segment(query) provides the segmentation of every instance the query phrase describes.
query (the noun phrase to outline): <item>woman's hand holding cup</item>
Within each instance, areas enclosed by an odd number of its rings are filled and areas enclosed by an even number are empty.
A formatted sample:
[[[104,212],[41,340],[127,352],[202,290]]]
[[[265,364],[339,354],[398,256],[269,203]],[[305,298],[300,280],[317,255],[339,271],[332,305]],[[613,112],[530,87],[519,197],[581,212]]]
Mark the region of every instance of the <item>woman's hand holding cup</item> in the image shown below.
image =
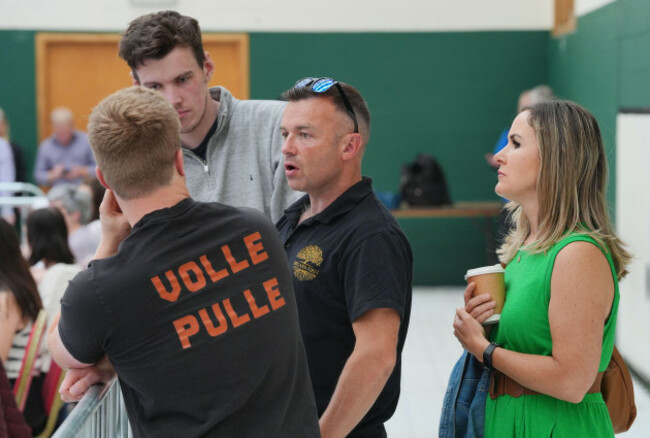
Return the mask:
[[[473,297],[476,287],[476,283],[470,282],[467,287],[464,294],[465,311],[475,318],[479,323],[483,324],[487,319],[493,315],[497,304],[496,300],[493,300],[490,294],[484,293]]]
[[[497,265],[481,267],[468,270],[465,276],[468,286],[465,293],[465,297],[466,310],[476,318],[483,324],[490,324],[498,322],[505,302],[505,296],[506,292],[505,287],[504,276],[505,270],[501,265]],[[493,313],[486,315],[488,309]]]

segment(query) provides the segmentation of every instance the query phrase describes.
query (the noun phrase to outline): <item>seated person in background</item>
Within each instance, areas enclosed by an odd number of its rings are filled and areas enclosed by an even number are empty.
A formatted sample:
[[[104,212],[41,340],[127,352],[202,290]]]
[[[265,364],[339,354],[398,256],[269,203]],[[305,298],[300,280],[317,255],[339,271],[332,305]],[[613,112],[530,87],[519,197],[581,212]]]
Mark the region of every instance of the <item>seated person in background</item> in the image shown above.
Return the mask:
[[[8,432],[10,429],[12,438],[29,438],[33,437],[31,428],[26,423],[19,410],[13,397],[8,396],[6,401],[3,397],[1,408],[4,414],[0,416],[0,430],[4,433]],[[12,391],[12,385],[6,376],[6,373],[0,360],[0,393],[10,394]],[[1,436],[5,437],[8,435],[4,434]]]
[[[22,182],[27,181],[26,167],[21,146],[10,138],[10,126],[4,111],[0,107],[0,137],[5,139],[10,144],[13,156],[15,171],[15,181]]]
[[[51,205],[59,210],[63,214],[68,231],[68,242],[76,263],[81,267],[85,267],[99,245],[100,235],[100,229],[96,226],[88,226],[92,215],[93,202],[92,196],[88,191],[72,184],[67,183],[56,186],[49,191],[47,195]]]
[[[109,96],[94,109],[89,119],[89,139],[98,162],[97,177],[107,189],[101,208],[102,242],[88,268],[76,276],[62,298],[60,320],[51,325],[48,341],[53,357],[62,367],[70,368],[61,389],[65,400],[76,399],[94,381],[110,378],[112,366],[119,378],[134,437],[319,437],[318,420],[299,328],[296,305],[284,251],[273,225],[258,210],[233,208],[219,203],[200,203],[191,199],[185,182],[178,115],[159,93],[133,86]]]
[[[15,170],[12,150],[10,144],[2,138],[0,138],[0,183],[7,182],[15,182]],[[0,217],[13,224],[15,218],[14,215],[14,209],[9,206],[0,206]],[[11,196],[11,192],[0,191],[0,197],[5,196]]]
[[[66,224],[60,211],[55,208],[42,208],[30,212],[26,220],[27,237],[30,253],[28,261],[32,268],[32,273],[36,281],[43,306],[47,313],[49,322],[60,311],[60,300],[69,282],[81,269],[78,265],[74,264],[74,257],[68,245],[68,236]],[[43,366],[46,371],[49,367],[49,362]]]
[[[30,273],[29,267],[21,252],[17,234],[13,227],[5,221],[0,218],[0,359],[4,366],[8,378],[13,386],[18,377],[33,323],[42,307],[36,285]],[[24,413],[24,417],[36,434],[43,428],[46,418],[42,399],[40,393],[42,386],[42,380],[40,376],[33,378]]]
[[[73,114],[68,108],[60,107],[52,111],[51,116],[53,135],[42,142],[39,147],[37,153],[34,177],[37,183],[44,187],[51,187],[65,182],[79,184],[85,176],[94,175],[95,162],[85,133],[75,130]]]
[[[79,187],[79,190],[83,191],[91,195],[92,201],[92,211],[90,221],[91,223],[99,220],[99,208],[103,199],[105,193],[105,189],[97,179],[88,177],[84,181]]]
[[[361,163],[370,134],[370,115],[366,102],[355,88],[328,78],[308,78],[300,81],[283,95],[289,101],[282,119],[284,165],[290,188],[308,193],[287,209],[277,225],[293,272],[292,278],[298,304],[300,323],[317,404],[322,438],[341,437],[386,438],[384,424],[395,412],[400,392],[401,355],[410,317],[413,272],[411,247],[396,220],[373,193],[370,179],[361,176]]]
[[[93,237],[93,241],[99,242],[99,238],[101,235],[101,225],[99,217],[99,208],[106,190],[96,178],[86,178],[82,184],[78,186],[78,190],[89,194],[92,199],[92,206],[90,222],[85,227],[89,235]],[[82,268],[86,267],[92,256],[92,253],[85,258],[79,261],[78,263]]]
[[[547,102],[555,99],[552,89],[546,85],[539,85],[529,90],[524,90],[519,96],[517,108],[517,114],[519,114],[522,110],[538,103]],[[487,153],[485,156],[487,162],[490,167],[496,170],[500,165],[495,161],[494,156],[507,145],[510,126],[507,126],[500,135],[496,143],[492,153]]]
[[[25,161],[23,156],[22,147],[10,138],[10,126],[4,111],[0,107],[0,142],[2,138],[9,144],[13,158],[14,172],[14,177],[13,181],[20,182],[26,182],[27,180]],[[17,219],[19,227],[20,213],[19,208],[2,207],[1,216],[13,224]],[[8,154],[2,145],[0,145],[0,182],[7,181],[11,181],[7,174],[5,161]],[[0,191],[0,196],[4,195]],[[4,196],[8,195],[5,192]]]

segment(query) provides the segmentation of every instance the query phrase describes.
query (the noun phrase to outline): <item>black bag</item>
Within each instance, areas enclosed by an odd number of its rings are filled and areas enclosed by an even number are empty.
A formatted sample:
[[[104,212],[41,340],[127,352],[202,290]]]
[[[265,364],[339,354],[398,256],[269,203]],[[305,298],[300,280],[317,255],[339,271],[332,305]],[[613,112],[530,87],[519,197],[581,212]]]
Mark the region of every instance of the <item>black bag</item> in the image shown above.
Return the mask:
[[[442,168],[435,158],[429,154],[419,153],[414,162],[402,166],[400,189],[402,195],[402,199],[412,206],[435,206],[451,204],[446,181]]]

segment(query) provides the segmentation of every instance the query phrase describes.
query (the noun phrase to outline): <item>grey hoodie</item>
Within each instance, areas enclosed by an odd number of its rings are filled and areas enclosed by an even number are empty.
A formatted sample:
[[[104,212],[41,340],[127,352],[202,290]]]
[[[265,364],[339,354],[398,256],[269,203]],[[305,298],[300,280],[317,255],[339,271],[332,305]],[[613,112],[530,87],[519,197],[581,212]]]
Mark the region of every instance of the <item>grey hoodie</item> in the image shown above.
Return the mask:
[[[301,197],[303,193],[295,192],[288,187],[281,154],[282,138],[279,131],[282,114],[286,103],[278,101],[250,100],[239,100],[233,97],[229,91],[222,87],[210,88],[212,98],[220,102],[217,124],[217,128],[207,144],[206,161],[203,161],[190,150],[183,148],[184,163],[187,183],[191,196],[196,200],[206,202],[218,202],[237,207],[245,206],[255,208],[261,211],[275,223],[283,214],[284,209]]]

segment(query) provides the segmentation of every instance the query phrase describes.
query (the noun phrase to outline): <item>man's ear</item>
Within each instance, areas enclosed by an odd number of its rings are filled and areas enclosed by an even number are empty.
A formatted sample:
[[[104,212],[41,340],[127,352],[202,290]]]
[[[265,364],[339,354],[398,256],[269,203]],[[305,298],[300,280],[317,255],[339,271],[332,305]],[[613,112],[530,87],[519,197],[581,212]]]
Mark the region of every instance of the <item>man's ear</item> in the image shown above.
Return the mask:
[[[209,54],[209,52],[205,51],[204,54],[205,58],[203,68],[206,79],[206,85],[210,81],[214,73],[215,67],[214,63]]]
[[[103,187],[107,189],[110,189],[104,178],[103,174],[97,165],[95,168],[95,173],[96,175],[98,180]]]
[[[135,75],[133,70],[130,70],[129,74],[133,85],[141,85],[136,75]]]
[[[183,154],[181,149],[180,149],[176,151],[176,152],[174,160],[175,162],[175,167],[178,172],[181,176],[185,176]]]
[[[357,134],[347,134],[345,137],[345,143],[344,143],[341,156],[344,161],[347,161],[358,157],[361,152],[362,148],[362,141],[361,134],[355,133]]]

